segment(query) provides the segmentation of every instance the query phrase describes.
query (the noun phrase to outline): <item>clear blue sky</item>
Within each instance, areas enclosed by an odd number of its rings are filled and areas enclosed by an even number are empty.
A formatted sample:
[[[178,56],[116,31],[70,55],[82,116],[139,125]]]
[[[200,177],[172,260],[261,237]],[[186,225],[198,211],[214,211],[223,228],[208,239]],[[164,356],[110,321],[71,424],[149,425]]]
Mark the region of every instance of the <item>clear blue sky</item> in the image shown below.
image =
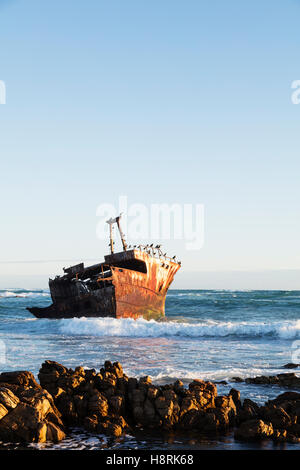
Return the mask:
[[[205,244],[199,252],[186,252],[181,240],[164,243],[171,253],[176,252],[184,265],[173,287],[300,288],[299,213],[299,149],[300,107],[291,103],[291,82],[300,78],[300,0],[207,1],[193,0],[142,0],[80,1],[0,0],[0,80],[6,81],[7,103],[0,106],[0,210],[1,218],[0,247],[0,287],[19,286],[46,286],[48,276],[59,272],[65,263],[3,263],[9,261],[79,259],[101,258],[108,247],[96,237],[96,207],[103,202],[116,202],[120,194],[128,195],[129,203],[203,203],[205,207]],[[194,271],[210,272],[208,276]]]

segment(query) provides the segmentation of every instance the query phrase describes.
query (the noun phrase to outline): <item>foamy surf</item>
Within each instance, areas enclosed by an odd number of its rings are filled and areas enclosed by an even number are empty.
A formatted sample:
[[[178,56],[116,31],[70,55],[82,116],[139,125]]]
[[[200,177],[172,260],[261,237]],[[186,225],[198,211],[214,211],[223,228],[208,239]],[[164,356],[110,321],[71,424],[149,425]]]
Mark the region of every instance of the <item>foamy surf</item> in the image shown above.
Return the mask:
[[[130,319],[98,318],[83,318],[64,319],[60,321],[59,329],[61,333],[71,335],[131,337],[185,337],[189,338],[234,336],[243,337],[255,337],[272,336],[284,339],[291,339],[300,337],[300,320],[290,321],[266,322],[226,322],[210,321],[194,323],[180,322],[160,322],[153,320],[148,321],[143,319],[134,320]]]
[[[15,298],[29,298],[46,297],[50,297],[50,295],[48,292],[40,291],[31,291],[5,290],[1,291],[0,289],[0,298],[6,298],[4,299]]]

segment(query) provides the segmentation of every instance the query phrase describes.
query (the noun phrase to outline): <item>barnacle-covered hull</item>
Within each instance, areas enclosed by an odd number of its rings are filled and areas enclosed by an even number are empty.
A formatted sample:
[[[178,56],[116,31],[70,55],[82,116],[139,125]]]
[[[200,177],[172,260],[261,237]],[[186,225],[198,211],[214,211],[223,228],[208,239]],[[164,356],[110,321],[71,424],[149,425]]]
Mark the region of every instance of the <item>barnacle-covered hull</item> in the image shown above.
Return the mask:
[[[148,251],[140,249],[134,249],[111,254],[105,257],[105,262],[85,268],[83,263],[65,269],[65,275],[48,281],[53,304],[45,308],[32,307],[27,309],[38,318],[100,317],[131,318],[143,317],[148,319],[162,317],[165,313],[165,300],[167,292],[176,272],[180,267],[179,263]]]

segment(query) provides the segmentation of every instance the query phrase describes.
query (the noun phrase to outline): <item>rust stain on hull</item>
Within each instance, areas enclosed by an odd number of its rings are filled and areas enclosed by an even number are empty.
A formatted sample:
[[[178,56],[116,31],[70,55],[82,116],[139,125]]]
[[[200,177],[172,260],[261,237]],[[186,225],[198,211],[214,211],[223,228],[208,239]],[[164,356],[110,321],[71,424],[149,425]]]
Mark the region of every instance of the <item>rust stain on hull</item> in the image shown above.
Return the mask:
[[[156,318],[165,315],[165,302],[167,291],[179,267],[178,263],[166,263],[159,259],[151,257],[145,253],[137,251],[135,254],[136,258],[143,261],[147,267],[147,273],[135,272],[121,268],[112,267],[113,283],[115,287],[116,311],[116,318],[128,317],[135,318],[142,316],[145,318]]]

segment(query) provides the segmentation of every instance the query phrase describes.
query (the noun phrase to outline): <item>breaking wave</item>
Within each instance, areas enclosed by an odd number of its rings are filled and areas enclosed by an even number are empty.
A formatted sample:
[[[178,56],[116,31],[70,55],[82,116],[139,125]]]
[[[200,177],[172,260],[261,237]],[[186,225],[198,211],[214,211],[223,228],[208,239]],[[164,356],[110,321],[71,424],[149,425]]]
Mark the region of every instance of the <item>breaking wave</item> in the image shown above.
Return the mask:
[[[300,320],[290,321],[266,322],[231,322],[211,321],[194,323],[167,321],[160,322],[152,320],[148,321],[143,319],[134,320],[130,319],[98,318],[83,318],[64,319],[60,321],[59,329],[61,333],[71,335],[104,336],[131,337],[185,337],[189,338],[234,336],[241,337],[260,337],[269,336],[278,337],[284,339],[292,339],[300,337]]]
[[[5,290],[0,290],[0,299],[3,298],[7,299],[10,298],[26,298],[31,297],[33,298],[38,297],[48,297],[50,296],[49,292],[41,291],[43,290],[35,291],[30,291],[14,289],[9,289]]]

